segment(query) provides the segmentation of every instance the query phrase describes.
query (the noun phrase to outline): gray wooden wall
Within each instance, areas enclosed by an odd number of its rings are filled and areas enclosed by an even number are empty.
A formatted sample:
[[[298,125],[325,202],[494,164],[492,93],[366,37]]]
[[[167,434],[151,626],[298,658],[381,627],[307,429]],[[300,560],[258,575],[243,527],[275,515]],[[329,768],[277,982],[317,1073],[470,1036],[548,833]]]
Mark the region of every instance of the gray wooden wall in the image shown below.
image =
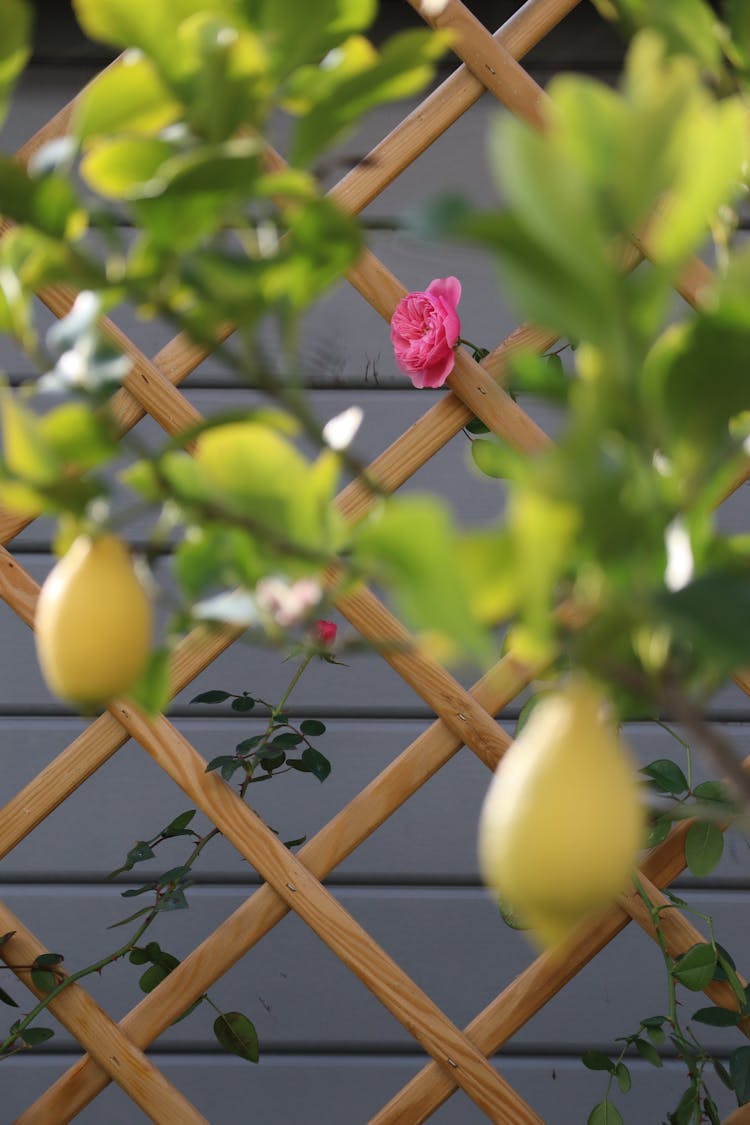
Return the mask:
[[[159,1064],[215,1125],[356,1125],[367,1120],[424,1062],[412,1039],[304,926],[289,916],[211,991],[221,1006],[246,1010],[259,1028],[262,1056],[257,1068],[218,1052],[203,1008],[165,1034],[153,1048]],[[524,938],[505,927],[477,879],[474,838],[477,814],[488,780],[485,768],[465,749],[328,879],[334,893],[461,1027],[532,960]],[[190,804],[136,744],[129,743],[2,863],[0,893],[14,911],[73,968],[99,956],[124,932],[105,929],[139,903],[119,896],[133,882],[105,880],[135,839],[149,836]],[[605,1081],[581,1066],[580,1053],[634,1031],[640,1018],[666,1008],[665,986],[658,952],[633,925],[507,1045],[496,1065],[550,1125],[579,1125],[604,1093]],[[422,731],[431,719],[426,707],[377,657],[358,652],[342,667],[317,666],[305,676],[291,703],[294,715],[323,717],[331,726],[322,745],[334,765],[325,785],[293,773],[260,788],[256,809],[283,836],[311,835]],[[415,392],[395,370],[386,324],[343,284],[314,310],[305,326],[303,363],[322,420],[356,401],[366,414],[357,450],[365,457],[379,452],[434,401],[431,392]],[[82,729],[82,721],[62,710],[40,682],[29,631],[0,604],[0,803],[12,795]],[[433,277],[456,273],[464,283],[463,334],[490,347],[517,323],[511,296],[481,255],[381,232],[372,239],[373,248],[408,287],[421,288]],[[24,81],[2,138],[5,150],[16,147],[72,97],[103,60],[98,49],[75,38],[61,9],[48,4],[40,21],[37,58]],[[277,699],[290,673],[274,654],[238,645],[177,698],[170,714],[206,757],[227,751],[261,726],[261,721],[188,704],[198,690],[219,686]],[[425,188],[466,191],[480,203],[494,198],[483,149],[487,123],[497,108],[487,97],[369,208],[371,217],[397,214],[421,197]],[[222,840],[206,851],[188,913],[162,916],[153,933],[166,949],[185,955],[247,896],[258,879]],[[684,878],[685,898],[715,916],[719,939],[741,957],[750,919],[747,845],[734,839],[716,876],[699,888]],[[503,506],[502,488],[471,472],[466,436],[461,435],[407,486],[437,488],[467,525],[492,518]],[[620,46],[585,6],[533,54],[534,73],[543,80],[563,65],[612,75]],[[0,1066],[0,1125],[8,1123],[75,1058],[75,1044],[63,1029],[49,1045]],[[685,1085],[679,1068],[669,1060],[661,1071],[633,1062],[634,1090],[619,1102],[629,1123],[660,1122]],[[204,413],[247,399],[210,359],[188,379],[184,389]],[[116,1018],[138,1000],[137,969],[120,963],[86,984]],[[146,1118],[114,1087],[79,1117],[87,1125],[135,1125]],[[51,565],[48,526],[32,525],[10,548],[40,581]],[[739,746],[750,750],[744,697],[729,687],[716,698],[715,711]],[[643,760],[673,753],[674,745],[663,731],[637,723],[629,733]],[[362,153],[406,113],[404,105],[377,113],[348,148]],[[439,1125],[468,1125],[485,1119],[460,1092],[434,1116]],[[120,322],[150,354],[169,337],[162,325],[137,322],[125,312]],[[2,342],[0,365],[15,383],[32,373],[23,358]],[[707,1029],[706,1041],[725,1054],[739,1044],[736,1032]],[[154,873],[181,859],[177,842],[160,850]],[[488,22],[499,23],[515,4],[486,5]],[[741,527],[741,496],[730,504],[726,518]],[[525,403],[549,429],[555,420]],[[384,6],[385,22],[395,19],[396,4]],[[512,731],[513,710],[502,721]]]

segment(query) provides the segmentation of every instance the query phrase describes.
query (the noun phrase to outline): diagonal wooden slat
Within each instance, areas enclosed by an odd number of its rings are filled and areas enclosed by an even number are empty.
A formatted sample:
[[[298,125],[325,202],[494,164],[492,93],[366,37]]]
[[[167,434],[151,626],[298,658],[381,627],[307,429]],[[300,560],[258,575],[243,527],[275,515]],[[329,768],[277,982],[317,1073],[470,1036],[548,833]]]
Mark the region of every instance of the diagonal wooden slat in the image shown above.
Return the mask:
[[[153,1063],[132,1042],[78,983],[73,982],[48,1004],[49,1009],[97,1061],[156,1125],[172,1125],[176,1122],[186,1125],[209,1125],[207,1119],[170,1083]],[[28,968],[38,956],[49,951],[4,904],[0,901],[0,930],[4,933],[13,932],[13,936],[0,947],[0,957],[39,1000],[44,994],[32,982]]]

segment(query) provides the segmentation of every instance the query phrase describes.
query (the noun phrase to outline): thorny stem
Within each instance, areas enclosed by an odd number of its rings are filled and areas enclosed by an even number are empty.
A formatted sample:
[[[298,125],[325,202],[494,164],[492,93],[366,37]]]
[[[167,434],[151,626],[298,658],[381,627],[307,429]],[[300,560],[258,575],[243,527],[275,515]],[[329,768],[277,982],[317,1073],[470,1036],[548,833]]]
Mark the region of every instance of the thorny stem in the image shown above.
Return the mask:
[[[160,892],[156,887],[157,901],[129,940],[113,952],[108,954],[97,961],[69,975],[64,975],[62,980],[39,1000],[32,1010],[17,1025],[15,1031],[0,1043],[0,1060],[10,1057],[23,1048],[13,1046],[21,1034],[33,1021],[62,992],[73,983],[101,970],[133,951],[139,941],[155,920],[160,910],[159,904]],[[264,735],[264,740],[272,732],[276,718],[283,710],[294,689],[316,653],[310,650],[304,656],[291,679],[279,703],[269,707],[271,713]],[[214,826],[204,836],[198,836],[192,851],[182,866],[186,869],[191,869],[209,842],[222,833]],[[7,965],[0,968],[7,968],[14,972],[31,971],[32,965]],[[240,786],[240,795],[244,798],[249,784],[253,780],[249,774]],[[220,1010],[207,993],[200,998],[206,1001],[221,1015]],[[61,976],[61,970],[52,966],[48,971]]]
[[[691,731],[718,769],[735,791],[746,811],[750,810],[750,778],[735,755],[731,745],[715,728],[712,724],[708,723],[700,712],[683,693],[673,688],[669,688],[664,691],[663,698],[666,706],[670,709],[680,723]]]
[[[154,907],[129,940],[112,953],[89,965],[67,976],[58,984],[41,998],[35,1006],[17,1025],[15,1031],[0,1044],[0,1059],[7,1056],[7,1051],[19,1036],[43,1010],[67,988],[72,984],[102,969],[132,951],[140,938],[149,926],[158,912],[158,908]]]

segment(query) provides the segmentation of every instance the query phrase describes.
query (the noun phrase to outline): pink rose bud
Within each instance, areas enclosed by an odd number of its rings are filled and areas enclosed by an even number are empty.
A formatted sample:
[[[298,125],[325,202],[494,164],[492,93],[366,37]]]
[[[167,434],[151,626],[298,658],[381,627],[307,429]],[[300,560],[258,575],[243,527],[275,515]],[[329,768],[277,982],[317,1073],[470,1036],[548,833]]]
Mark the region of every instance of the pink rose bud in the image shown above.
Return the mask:
[[[456,277],[434,279],[425,290],[410,293],[398,303],[391,320],[391,337],[397,364],[417,388],[442,386],[453,369],[455,360],[454,350],[460,335],[460,322],[456,309],[461,297],[461,284]]]
[[[314,622],[312,626],[311,631],[316,642],[324,647],[329,647],[334,644],[337,634],[337,625],[333,622],[326,620],[319,619]]]

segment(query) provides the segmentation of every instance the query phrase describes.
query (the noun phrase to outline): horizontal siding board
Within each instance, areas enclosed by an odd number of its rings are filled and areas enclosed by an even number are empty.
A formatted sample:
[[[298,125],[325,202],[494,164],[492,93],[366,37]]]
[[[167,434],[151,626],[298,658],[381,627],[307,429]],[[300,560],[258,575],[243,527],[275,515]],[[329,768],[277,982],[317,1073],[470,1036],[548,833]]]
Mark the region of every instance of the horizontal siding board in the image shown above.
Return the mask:
[[[426,993],[460,1026],[464,1026],[532,961],[533,951],[524,936],[504,926],[489,895],[479,889],[339,887],[332,892]],[[414,1049],[413,1039],[296,916],[288,916],[209,991],[220,1008],[243,1010],[254,1020],[264,1049],[336,1051],[398,1051]],[[574,1053],[593,1047],[610,1050],[616,1037],[633,1033],[641,1019],[666,1008],[666,986],[660,949],[632,924],[535,1016],[508,1044],[506,1053]],[[127,927],[107,933],[106,928],[145,900],[120,900],[115,888],[5,887],[2,899],[40,939],[64,955],[71,970],[98,958],[127,936]],[[176,956],[183,956],[241,903],[243,891],[205,886],[190,891],[190,910],[162,916],[149,935]],[[750,896],[735,891],[684,892],[695,909],[712,914],[717,939],[736,956],[739,970],[748,970],[743,957],[750,918]],[[120,962],[86,981],[88,990],[118,1019],[139,999],[137,979],[142,969]],[[201,1007],[188,1018],[167,1031],[159,1042],[165,1047],[212,1051],[211,1012]],[[737,1030],[701,1028],[701,1042],[725,1053],[743,1042]],[[685,1018],[707,1002],[702,995],[683,994]],[[62,1030],[56,1045],[70,1044],[71,1038]],[[24,992],[20,984],[9,984],[13,996]],[[637,966],[637,972],[624,972],[624,966]]]
[[[300,712],[320,715],[340,713],[361,716],[419,717],[431,714],[423,701],[387,664],[384,659],[369,650],[345,649],[346,668],[315,662],[305,674],[295,695],[295,706]],[[0,715],[59,714],[62,705],[50,695],[42,681],[35,655],[32,633],[7,604],[0,601],[0,635],[4,639],[0,651]],[[188,702],[199,692],[215,688],[237,691],[247,690],[271,701],[280,698],[291,674],[278,653],[247,645],[241,641],[231,647],[176,697],[170,713],[178,715],[195,714]],[[711,708],[713,714],[744,718],[748,712],[747,697],[734,684],[729,684],[714,697]],[[53,562],[49,556],[18,555],[19,561],[39,583],[43,581]],[[477,676],[471,673],[454,670],[456,677],[468,687]],[[351,641],[354,635],[348,627],[340,636]]]
[[[309,405],[321,425],[353,405],[359,406],[364,414],[360,430],[351,448],[353,455],[367,466],[438,401],[440,393],[423,393],[410,387],[406,390],[329,390],[311,392]],[[477,526],[496,521],[504,506],[505,485],[478,473],[471,462],[470,441],[461,431],[404,484],[398,494],[433,492],[444,500],[461,526]],[[260,405],[268,405],[268,399],[254,392],[235,389],[226,391],[208,390],[187,391],[186,396],[206,418],[228,411],[244,412]],[[49,550],[52,524],[50,520],[35,520],[8,545],[13,552]],[[135,433],[138,441],[155,451],[164,447],[168,440],[164,431],[149,417],[138,423]],[[142,544],[151,532],[153,520],[127,524],[127,532],[131,541]],[[554,429],[556,413],[530,402],[530,411],[545,428]],[[115,483],[113,508],[123,512],[133,501],[135,495]],[[311,456],[314,452],[308,445],[307,451]],[[342,486],[348,478],[341,476]]]
[[[165,1073],[202,1111],[213,1125],[237,1125],[239,1121],[251,1120],[276,1125],[363,1125],[416,1071],[420,1064],[411,1058],[388,1056],[262,1056],[257,1068],[229,1057],[184,1057],[164,1054],[156,1060]],[[503,1060],[501,1072],[549,1125],[582,1125],[594,1104],[605,1095],[606,1075],[586,1070],[578,1060],[553,1056],[541,1059],[517,1058]],[[684,1068],[672,1061],[658,1071],[639,1060],[632,1061],[633,1090],[626,1096],[612,1095],[627,1120],[650,1124],[662,1120],[676,1104],[686,1084]],[[70,1065],[68,1058],[30,1055],[3,1063],[3,1100],[9,1120],[19,1113]],[[148,1119],[115,1087],[110,1087],[75,1119],[81,1125],[139,1125]],[[483,1125],[487,1120],[460,1091],[429,1119],[435,1125]],[[708,1079],[723,1116],[731,1110],[734,1101],[717,1080]]]
[[[134,743],[121,750],[1,862],[0,879],[10,882],[100,881],[121,864],[134,839],[149,839],[191,803]],[[487,768],[465,747],[335,871],[333,881],[354,883],[473,884],[477,882],[476,820],[489,780]],[[330,776],[322,786],[311,776],[292,772],[253,788],[251,804],[286,839],[313,835],[424,730],[424,722],[369,719],[357,722],[332,718],[317,744],[334,766]],[[5,719],[0,725],[3,764],[0,787],[0,804],[21,790],[83,727],[75,719]],[[176,725],[206,758],[231,752],[239,740],[262,730],[262,723],[241,717],[230,718],[180,720]],[[223,837],[206,848],[197,869],[198,877],[213,881],[248,881],[252,873]],[[750,889],[750,853],[744,836],[730,831],[721,864],[711,879],[716,885]],[[683,752],[663,730],[637,723],[627,731],[642,763],[666,756],[684,764]],[[186,842],[175,840],[160,845],[156,860],[142,865],[120,881],[130,883],[179,865],[187,850]],[[732,725],[724,731],[740,754],[750,753],[750,728]],[[713,775],[697,757],[695,779]],[[199,813],[194,826],[204,832],[206,821]]]

